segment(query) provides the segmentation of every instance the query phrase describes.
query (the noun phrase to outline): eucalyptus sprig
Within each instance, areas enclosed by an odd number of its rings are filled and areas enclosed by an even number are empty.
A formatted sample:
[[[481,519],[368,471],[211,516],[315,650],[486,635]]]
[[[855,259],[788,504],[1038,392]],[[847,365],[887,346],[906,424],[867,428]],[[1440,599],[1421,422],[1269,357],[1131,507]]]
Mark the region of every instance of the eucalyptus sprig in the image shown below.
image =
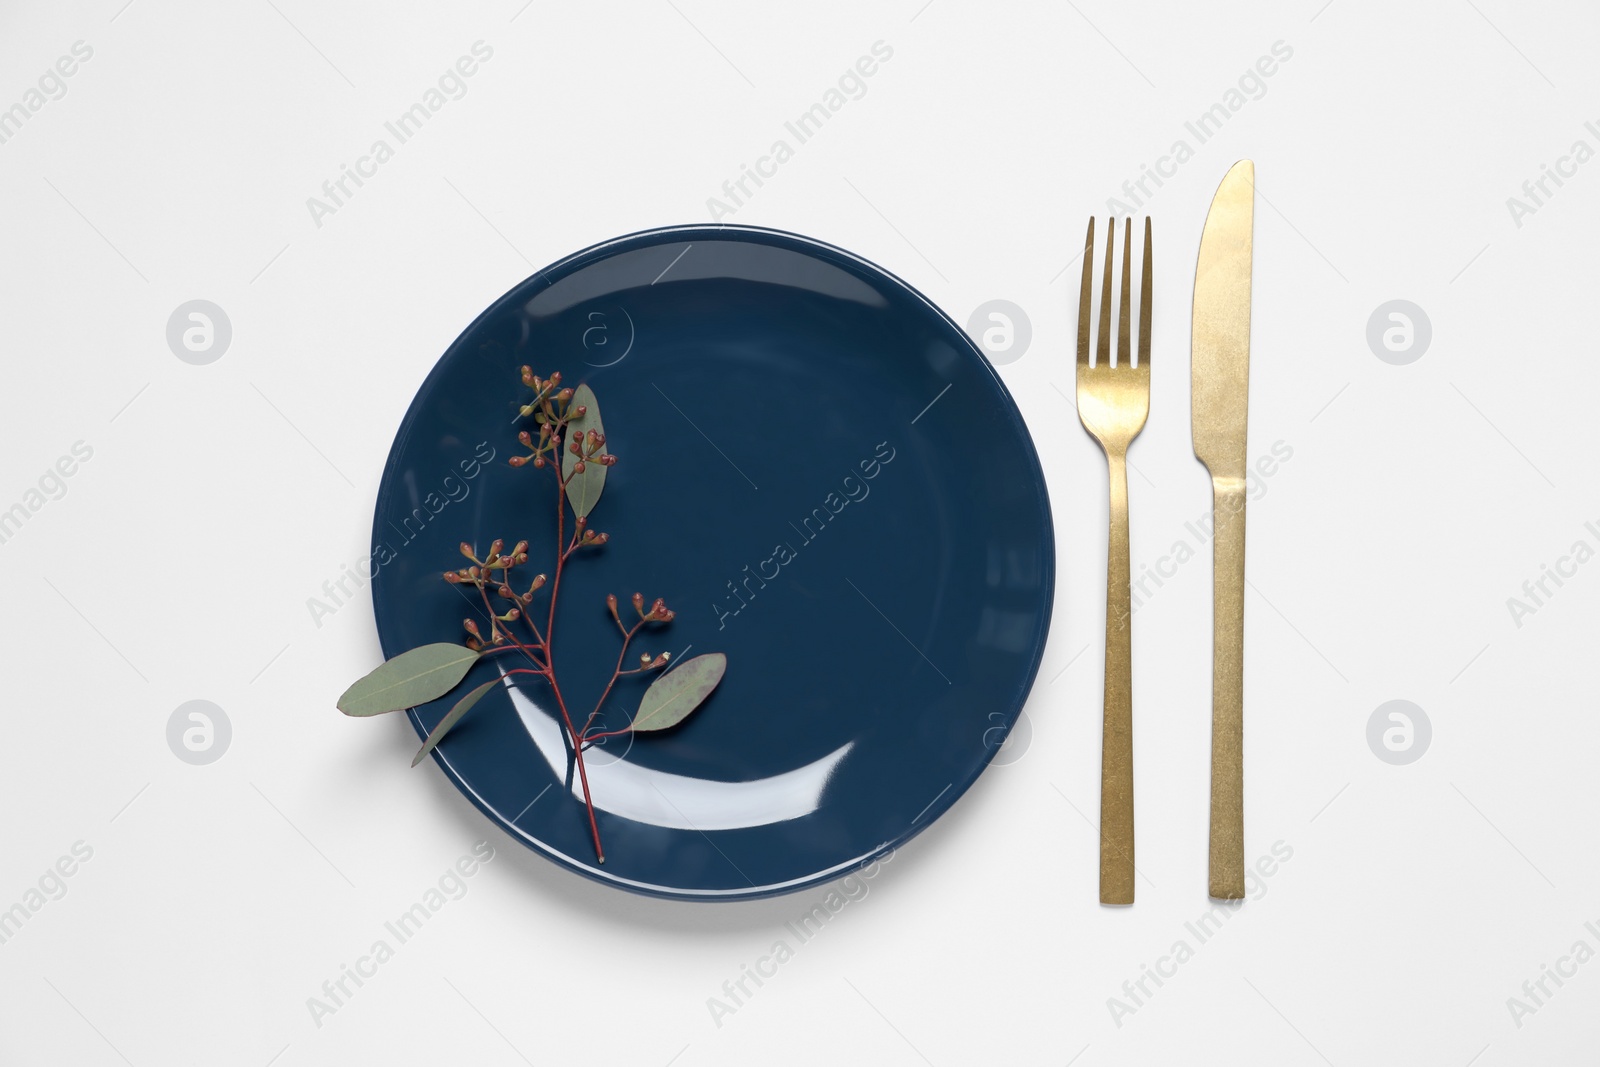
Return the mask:
[[[669,624],[676,616],[663,599],[632,594],[633,621],[625,622],[616,595],[607,594],[606,605],[622,636],[616,664],[600,698],[578,728],[570,713],[557,678],[553,642],[561,580],[568,561],[583,550],[604,547],[610,535],[592,529],[588,522],[604,488],[606,473],[618,460],[608,449],[596,396],[588,386],[562,387],[559,371],[542,380],[524,365],[520,380],[535,393],[519,406],[519,419],[531,418],[537,431],[522,429],[517,437],[527,452],[511,457],[510,466],[553,470],[557,488],[555,557],[550,576],[540,572],[526,581],[512,573],[529,561],[529,541],[519,541],[507,552],[504,539],[495,539],[482,557],[465,541],[459,548],[468,565],[443,572],[446,583],[475,590],[488,618],[487,634],[472,617],[464,620],[465,643],[431,643],[393,657],[351,686],[336,703],[345,715],[366,717],[407,709],[451,694],[481,659],[502,652],[517,652],[528,665],[507,670],[465,692],[431,732],[411,764],[417,766],[481,698],[499,685],[515,685],[526,676],[544,680],[555,698],[572,762],[580,782],[598,863],[605,861],[583,755],[590,746],[609,737],[660,731],[677,725],[704,702],[726,673],[726,656],[720,652],[697,656],[669,671],[670,653],[641,653],[636,667],[624,669],[631,643],[647,627]],[[655,673],[630,723],[616,730],[598,730],[596,721],[619,679]],[[534,619],[535,603],[546,588],[543,629]],[[573,515],[571,537],[566,534],[567,510]]]

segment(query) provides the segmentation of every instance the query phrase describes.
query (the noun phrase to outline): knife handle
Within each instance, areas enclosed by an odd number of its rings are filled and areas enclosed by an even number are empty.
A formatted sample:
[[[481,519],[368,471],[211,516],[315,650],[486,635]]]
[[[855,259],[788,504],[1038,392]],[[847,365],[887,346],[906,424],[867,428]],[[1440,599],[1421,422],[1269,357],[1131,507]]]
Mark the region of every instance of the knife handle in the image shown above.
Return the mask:
[[[1101,904],[1132,905],[1135,892],[1131,664],[1130,552],[1126,455],[1108,449],[1110,500],[1110,524],[1108,542],[1105,667],[1103,717],[1100,876],[1100,898]]]
[[[1243,480],[1214,478],[1214,641],[1212,697],[1213,703],[1209,876],[1209,896],[1218,899],[1241,899],[1245,894],[1243,820],[1242,704],[1245,565],[1245,484]]]

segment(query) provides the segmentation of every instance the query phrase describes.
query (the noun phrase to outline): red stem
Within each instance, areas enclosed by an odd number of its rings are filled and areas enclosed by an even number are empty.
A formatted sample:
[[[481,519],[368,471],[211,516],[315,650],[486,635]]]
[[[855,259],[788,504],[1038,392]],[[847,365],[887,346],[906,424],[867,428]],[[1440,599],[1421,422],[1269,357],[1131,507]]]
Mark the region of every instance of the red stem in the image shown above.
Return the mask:
[[[543,644],[547,677],[556,699],[573,748],[575,762],[579,773],[586,810],[598,862],[604,864],[604,855],[585,767],[581,739],[574,726],[556,679],[553,655],[553,636],[557,601],[567,553],[560,549],[564,536],[564,520],[566,499],[560,445],[552,450],[552,463],[558,485],[556,497],[558,557],[551,591],[549,609]],[[552,431],[552,439],[567,424],[564,417]]]
[[[541,664],[533,658],[532,651],[519,640],[508,625],[501,629],[487,594],[487,582],[479,586],[484,605],[491,618],[491,635],[497,631],[504,634],[512,641],[513,645],[504,647],[513,647],[524,653],[525,657],[543,672],[548,673],[549,669],[547,664]],[[539,650],[543,651],[548,662],[548,648],[544,647]]]
[[[485,656],[503,652],[516,651],[524,651],[523,647],[512,637],[513,643],[508,645],[491,646],[481,650],[480,655]],[[540,647],[536,643],[535,648]]]
[[[622,666],[629,644],[634,636],[644,624],[643,619],[625,632],[624,637],[613,674],[592,711],[586,720],[583,735],[579,740],[587,740],[589,729],[622,672]]]
[[[549,677],[551,688],[557,700],[568,734],[573,740],[574,755],[582,786],[588,818],[597,855],[597,861],[603,865],[605,859],[599,835],[595,812],[591,797],[582,753],[583,749],[573,725],[559,687],[552,673]]]
[[[598,740],[611,737],[620,736],[632,732],[633,728],[631,724],[629,726],[616,730],[592,734],[585,734],[583,739],[586,745]]]

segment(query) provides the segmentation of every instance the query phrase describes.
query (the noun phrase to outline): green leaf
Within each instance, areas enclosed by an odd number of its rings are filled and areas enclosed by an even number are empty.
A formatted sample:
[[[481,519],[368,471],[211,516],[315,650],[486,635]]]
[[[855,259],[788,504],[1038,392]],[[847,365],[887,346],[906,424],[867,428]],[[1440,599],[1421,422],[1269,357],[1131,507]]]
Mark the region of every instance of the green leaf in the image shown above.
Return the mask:
[[[502,684],[502,678],[495,678],[478,686],[462,697],[429,734],[424,744],[412,761],[412,767],[416,766],[434,749],[444,736],[464,715],[473,706],[492,689]]]
[[[454,643],[433,643],[415,648],[389,660],[349,687],[337,702],[338,709],[347,715],[363,717],[401,710],[425,703],[445,695],[461,681],[480,654]]]
[[[583,473],[573,473],[579,458],[563,448],[563,477],[566,481],[567,498],[576,516],[587,517],[597,503],[603,490],[607,469],[606,465],[586,460]],[[605,434],[595,394],[586,383],[576,387],[571,402],[572,410],[584,405],[586,412],[582,417],[574,418],[568,423],[568,444],[576,433],[586,436],[590,430]]]
[[[720,683],[726,669],[726,656],[722,653],[711,653],[692,658],[668,673],[657,678],[646,691],[631,728],[637,732],[658,731],[678,724],[700,705]]]

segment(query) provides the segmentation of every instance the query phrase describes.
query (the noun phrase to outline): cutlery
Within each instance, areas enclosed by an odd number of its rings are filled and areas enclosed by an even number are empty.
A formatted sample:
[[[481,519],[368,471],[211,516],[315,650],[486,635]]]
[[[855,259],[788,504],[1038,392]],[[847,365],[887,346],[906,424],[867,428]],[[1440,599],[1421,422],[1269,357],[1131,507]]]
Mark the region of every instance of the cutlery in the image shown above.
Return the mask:
[[[1228,171],[1215,194],[1203,231],[1197,265],[1193,303],[1192,346],[1192,428],[1194,453],[1210,472],[1213,487],[1214,565],[1211,806],[1210,810],[1209,895],[1220,900],[1244,897],[1242,710],[1247,420],[1252,264],[1254,164],[1242,159]]]
[[[1130,616],[1130,575],[1126,459],[1129,446],[1145,425],[1149,409],[1151,296],[1151,220],[1145,219],[1137,363],[1131,362],[1131,309],[1132,219],[1126,220],[1115,363],[1111,359],[1114,220],[1108,224],[1095,363],[1090,363],[1094,222],[1091,217],[1085,240],[1078,324],[1076,382],[1077,411],[1086,430],[1101,446],[1107,459],[1110,501],[1102,758],[1100,897],[1102,904],[1131,904],[1135,897]]]

